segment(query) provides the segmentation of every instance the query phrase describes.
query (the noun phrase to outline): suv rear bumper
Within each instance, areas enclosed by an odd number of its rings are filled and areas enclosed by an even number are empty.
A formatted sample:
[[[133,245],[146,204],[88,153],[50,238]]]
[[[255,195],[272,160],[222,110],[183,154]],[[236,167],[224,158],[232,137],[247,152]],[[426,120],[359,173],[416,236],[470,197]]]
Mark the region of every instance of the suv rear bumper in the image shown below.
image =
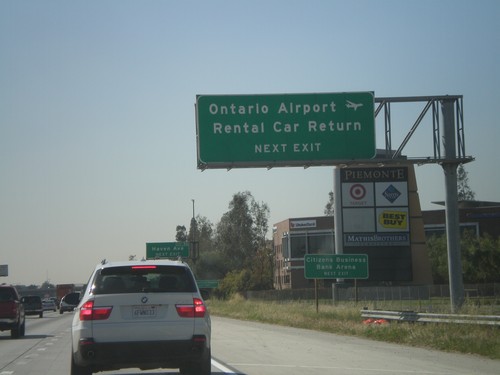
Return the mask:
[[[0,318],[0,331],[9,330],[16,328],[19,326],[19,321],[16,319],[18,318],[6,319],[2,318],[1,320]]]
[[[131,367],[137,367],[142,369],[165,368],[177,368],[189,363],[200,361],[208,348],[206,346],[206,340],[204,336],[197,336],[191,340],[179,341],[158,341],[136,342],[97,343],[90,339],[80,339],[78,351],[75,354],[75,362],[80,366],[90,366],[96,370],[107,370]]]
[[[38,315],[43,314],[43,309],[39,309],[35,310],[25,310],[25,315],[29,316],[34,315]]]
[[[74,306],[60,306],[59,311],[60,309],[60,313],[66,312],[70,312],[74,311],[76,307]]]

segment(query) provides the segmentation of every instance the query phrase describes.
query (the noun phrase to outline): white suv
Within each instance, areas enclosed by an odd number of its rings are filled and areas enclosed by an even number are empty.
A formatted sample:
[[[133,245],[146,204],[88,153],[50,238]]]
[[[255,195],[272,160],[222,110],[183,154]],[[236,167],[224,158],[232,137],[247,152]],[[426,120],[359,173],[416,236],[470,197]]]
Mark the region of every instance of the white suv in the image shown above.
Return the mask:
[[[89,280],[85,293],[76,309],[72,324],[71,375],[87,375],[95,372],[126,368],[154,369],[159,368],[179,368],[182,374],[207,375],[211,373],[211,324],[209,315],[192,273],[188,265],[179,261],[157,260],[114,262],[98,264]]]

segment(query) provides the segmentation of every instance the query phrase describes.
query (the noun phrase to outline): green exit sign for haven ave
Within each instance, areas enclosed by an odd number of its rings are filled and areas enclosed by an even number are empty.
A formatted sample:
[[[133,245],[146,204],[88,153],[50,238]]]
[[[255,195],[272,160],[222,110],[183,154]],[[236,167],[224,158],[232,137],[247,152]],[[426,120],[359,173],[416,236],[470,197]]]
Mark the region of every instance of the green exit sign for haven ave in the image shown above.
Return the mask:
[[[152,259],[175,258],[181,257],[185,258],[189,257],[189,252],[190,244],[186,242],[165,242],[163,243],[146,243],[146,259]]]
[[[333,165],[340,160],[366,159],[373,158],[376,152],[374,110],[374,92],[354,92],[346,93],[290,94],[254,95],[198,95],[196,104],[198,169],[213,168]]]

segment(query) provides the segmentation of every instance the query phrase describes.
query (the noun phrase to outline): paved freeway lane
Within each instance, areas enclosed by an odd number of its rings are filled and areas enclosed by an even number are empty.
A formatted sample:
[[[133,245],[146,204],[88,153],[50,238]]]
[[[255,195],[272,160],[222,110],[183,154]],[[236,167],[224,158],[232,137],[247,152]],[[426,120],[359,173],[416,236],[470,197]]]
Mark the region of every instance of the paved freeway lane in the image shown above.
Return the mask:
[[[32,317],[27,317],[26,324],[26,334],[23,338],[14,340],[10,338],[10,331],[0,332],[0,375],[68,375],[70,371],[71,325],[72,313],[66,313],[62,315],[58,313],[46,312],[44,318]],[[126,369],[118,371],[101,372],[102,375],[121,374],[133,375],[156,374],[170,375],[178,374],[177,370],[165,369],[142,371],[135,369]],[[224,367],[215,362],[211,374],[224,374]]]
[[[265,375],[318,375],[330,374],[349,375],[414,374],[437,375],[499,375],[500,362],[472,356],[452,354],[378,342],[311,331],[235,320],[216,317],[212,317],[213,332],[212,343],[212,374]],[[70,336],[71,314],[46,313],[45,318],[28,317],[25,337],[18,340],[11,340],[9,332],[0,332],[0,375],[68,375],[70,370]],[[179,373],[174,370],[157,370],[140,372],[137,368],[117,371],[101,372],[102,375],[121,374],[132,375],[155,374],[171,375]]]
[[[215,317],[212,321],[212,356],[238,374],[253,375],[322,375],[328,374],[351,375],[373,375],[392,374],[403,375],[409,374],[442,375],[500,375],[500,361],[465,355],[453,354],[374,341],[305,330]]]
[[[6,375],[17,374],[21,375],[42,374],[68,374],[69,367],[66,366],[67,359],[65,358],[70,340],[70,314],[66,314],[62,316],[55,312],[44,312],[44,318],[40,318],[33,316],[26,317],[26,333],[24,337],[19,339],[11,340],[9,331],[0,332],[0,375]]]

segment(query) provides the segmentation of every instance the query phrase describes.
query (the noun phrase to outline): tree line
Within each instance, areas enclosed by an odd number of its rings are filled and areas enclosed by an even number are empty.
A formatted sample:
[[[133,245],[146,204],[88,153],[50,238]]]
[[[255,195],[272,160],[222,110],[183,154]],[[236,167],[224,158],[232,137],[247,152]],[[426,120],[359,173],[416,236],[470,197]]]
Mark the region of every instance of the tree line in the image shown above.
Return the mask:
[[[463,279],[464,283],[472,284],[479,283],[493,283],[500,282],[500,238],[494,238],[487,233],[482,236],[478,236],[472,231],[466,230],[461,235],[460,247],[461,253]],[[444,284],[448,283],[448,270],[447,247],[446,235],[433,236],[427,240],[428,253],[431,265],[433,279],[435,284]]]
[[[476,235],[473,231],[466,230],[461,233],[460,244],[463,278],[464,283],[489,283],[500,282],[500,238],[493,238],[490,234],[485,234],[481,236]],[[445,234],[427,239],[427,245],[431,266],[433,279],[435,284],[439,284],[448,283],[449,278],[448,267],[448,262],[447,239]],[[475,201],[475,192],[470,188],[468,174],[463,165],[459,165],[457,169],[457,193],[459,201]]]
[[[221,280],[217,291],[224,296],[247,290],[264,290],[273,288],[273,262],[272,241],[266,240],[266,234],[268,230],[270,212],[267,204],[256,201],[250,192],[246,191],[234,194],[228,206],[228,211],[223,214],[219,222],[215,226],[207,218],[199,215],[191,220],[189,231],[182,225],[176,226],[176,241],[191,243],[191,251],[194,256],[189,262],[198,280]]]

